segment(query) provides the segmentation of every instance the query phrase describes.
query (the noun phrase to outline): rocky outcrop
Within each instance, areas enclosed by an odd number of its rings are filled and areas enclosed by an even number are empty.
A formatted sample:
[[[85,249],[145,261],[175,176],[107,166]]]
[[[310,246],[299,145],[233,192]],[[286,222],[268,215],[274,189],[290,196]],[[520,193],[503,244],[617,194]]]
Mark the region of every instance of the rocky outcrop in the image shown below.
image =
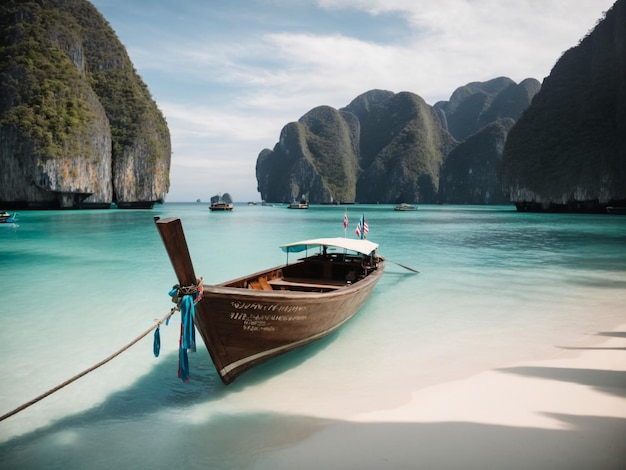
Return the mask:
[[[111,140],[110,133],[101,133],[100,129],[108,124],[105,113],[94,114],[94,119],[87,127],[86,132],[93,131],[89,139],[85,136],[75,136],[73,143],[75,150],[57,158],[39,158],[34,151],[32,139],[22,134],[17,126],[0,126],[0,160],[2,164],[0,175],[0,200],[5,208],[59,208],[80,206],[86,198],[99,201],[110,203],[112,194],[111,177]]]
[[[109,207],[111,202],[128,203],[163,200],[169,188],[170,138],[166,123],[144,84],[136,73],[123,47],[106,21],[91,4],[84,0],[50,0],[34,4],[8,0],[0,8],[0,63],[2,67],[0,83],[0,204],[5,208],[36,208]]]
[[[485,82],[473,82],[456,89],[451,96],[449,101],[441,101],[433,105],[444,121],[444,126],[457,141],[462,141],[479,131],[484,126],[500,119],[509,118],[516,121],[530,104],[534,96],[539,90],[541,85],[536,79],[530,78],[517,84],[508,77],[501,77]]]
[[[514,124],[513,118],[503,118],[490,123],[458,145],[447,157],[441,171],[439,198],[440,203],[449,204],[507,204],[511,201],[502,191],[498,178],[498,172],[507,135]]]
[[[577,46],[565,52],[554,67],[529,107],[510,132],[505,146],[501,172],[503,189],[516,204],[519,210],[601,212],[609,205],[626,205],[626,0],[618,0],[597,25]]]
[[[300,198],[303,194],[311,203],[330,203],[336,201],[355,202],[356,180],[358,173],[358,147],[359,123],[354,115],[326,106],[320,106],[308,112],[299,121],[287,124],[282,130],[279,141],[271,151],[267,149],[261,152],[257,160],[256,169],[258,189],[264,200],[274,202],[290,202]]]
[[[379,92],[375,90],[372,97],[367,96],[358,98],[344,109],[356,115],[361,123],[360,146],[361,151],[359,161],[362,171],[357,182],[357,201],[365,203],[386,202],[390,203],[413,202],[436,203],[439,184],[439,171],[445,156],[455,144],[454,139],[444,130],[436,113],[422,98],[415,94],[407,92],[389,95],[384,100]],[[360,105],[365,101],[372,105],[366,108]]]
[[[445,202],[495,204],[508,202],[500,189],[497,173],[507,132],[539,88],[539,82],[529,78],[518,85],[505,77],[483,83],[472,83],[457,89],[449,102],[440,102],[431,107],[418,95],[408,92],[395,93],[384,90],[371,90],[357,97],[347,106],[339,110],[324,106],[312,110],[297,122],[287,124],[273,150],[265,149],[258,156],[256,170],[259,191],[264,199],[270,202],[289,202],[303,195],[312,203],[346,202],[377,203],[432,203]],[[458,141],[448,131],[451,127],[457,135]]]

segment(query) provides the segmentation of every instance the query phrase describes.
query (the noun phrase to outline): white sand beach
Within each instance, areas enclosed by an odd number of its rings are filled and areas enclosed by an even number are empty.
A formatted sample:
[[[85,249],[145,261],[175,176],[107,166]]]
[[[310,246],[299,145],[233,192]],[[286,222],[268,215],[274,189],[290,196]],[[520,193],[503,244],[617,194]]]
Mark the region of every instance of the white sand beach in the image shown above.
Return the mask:
[[[394,409],[366,413],[330,426],[291,447],[282,448],[258,462],[255,468],[347,469],[551,469],[626,469],[626,324],[608,332],[599,332],[582,342],[578,340],[556,346],[553,357],[528,361],[480,373],[463,380],[449,382],[415,391],[409,402]]]

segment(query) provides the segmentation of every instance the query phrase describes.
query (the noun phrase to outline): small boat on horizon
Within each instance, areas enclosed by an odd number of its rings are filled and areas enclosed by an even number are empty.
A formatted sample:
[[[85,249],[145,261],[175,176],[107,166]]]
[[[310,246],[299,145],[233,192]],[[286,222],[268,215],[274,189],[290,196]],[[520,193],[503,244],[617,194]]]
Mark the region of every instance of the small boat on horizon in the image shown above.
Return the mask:
[[[231,197],[229,193],[225,193],[222,195],[218,194],[210,198],[211,203],[209,207],[210,211],[232,211],[234,206],[233,207],[233,202]]]
[[[607,206],[605,210],[607,214],[613,214],[626,215],[626,207],[624,206]]]
[[[204,285],[201,278],[197,280],[179,217],[160,220],[155,216],[155,223],[169,256],[179,283],[176,287],[181,295],[193,293],[195,302],[193,321],[201,335],[222,381],[227,385],[250,368],[287,352],[325,337],[337,330],[355,315],[367,301],[384,271],[385,259],[377,255],[378,244],[365,239],[321,238],[286,244],[280,247],[288,256],[285,264],[215,285]],[[289,262],[289,253],[306,253],[303,258]]]
[[[309,205],[308,201],[304,198],[303,198],[298,202],[294,201],[287,207],[290,209],[308,209]]]
[[[17,220],[17,213],[10,214],[10,213],[6,211],[2,211],[1,213],[0,211],[0,223],[5,224],[14,224]]]
[[[394,207],[394,211],[413,211],[417,210],[417,207],[406,203],[402,203]]]

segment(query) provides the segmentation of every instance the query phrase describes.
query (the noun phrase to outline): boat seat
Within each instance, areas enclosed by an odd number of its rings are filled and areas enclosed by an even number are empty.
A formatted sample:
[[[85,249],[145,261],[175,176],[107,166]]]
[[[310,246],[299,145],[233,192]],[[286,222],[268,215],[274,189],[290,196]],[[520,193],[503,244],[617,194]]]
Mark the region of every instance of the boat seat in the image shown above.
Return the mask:
[[[284,279],[274,279],[268,282],[270,285],[278,288],[279,289],[300,288],[310,289],[315,290],[315,289],[334,290],[339,289],[347,284],[343,283],[341,285],[335,284],[322,284],[314,282],[300,282],[292,281]]]
[[[257,279],[259,280],[249,282],[248,287],[255,290],[273,290],[273,289],[266,279],[262,277],[261,277]]]

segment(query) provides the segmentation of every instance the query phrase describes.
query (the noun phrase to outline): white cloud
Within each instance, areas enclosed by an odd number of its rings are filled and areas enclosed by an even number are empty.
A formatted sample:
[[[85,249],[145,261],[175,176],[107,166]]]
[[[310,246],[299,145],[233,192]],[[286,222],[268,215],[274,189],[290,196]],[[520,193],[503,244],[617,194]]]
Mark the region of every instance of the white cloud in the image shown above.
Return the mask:
[[[273,132],[275,123],[264,125],[264,121],[253,115],[247,115],[222,109],[199,105],[191,106],[175,103],[163,103],[163,111],[167,118],[168,124],[181,134],[197,138],[220,139],[230,139],[237,138],[243,141],[251,141],[255,142],[265,138]]]
[[[590,30],[594,27],[602,12],[612,6],[613,0],[518,0],[514,2],[504,2],[500,0],[440,0],[436,2],[424,0],[318,0],[323,8],[343,9],[352,8],[376,14],[394,13],[400,15],[413,26],[413,35],[407,37],[403,49],[409,50],[418,63],[430,72],[429,80],[439,83],[438,89],[433,88],[426,94],[418,87],[414,91],[428,99],[430,94],[439,97],[451,94],[450,86],[455,87],[473,81],[503,75],[519,80],[530,76],[541,80],[547,75],[562,52],[575,45]],[[466,77],[464,82],[457,80]]]

